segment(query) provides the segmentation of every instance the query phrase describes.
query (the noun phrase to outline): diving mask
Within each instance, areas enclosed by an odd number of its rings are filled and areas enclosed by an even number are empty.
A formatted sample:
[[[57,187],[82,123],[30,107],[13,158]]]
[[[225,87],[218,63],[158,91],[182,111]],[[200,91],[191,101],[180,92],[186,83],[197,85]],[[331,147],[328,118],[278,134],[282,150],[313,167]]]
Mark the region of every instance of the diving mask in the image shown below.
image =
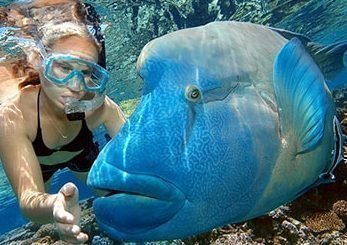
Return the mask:
[[[44,59],[44,73],[45,77],[55,84],[63,86],[69,86],[69,82],[76,80],[83,86],[85,91],[90,92],[96,92],[101,93],[105,90],[109,75],[106,69],[95,63],[84,59],[79,58],[75,56],[64,54],[52,54]]]
[[[109,77],[108,71],[96,63],[67,54],[51,54],[45,58],[43,63],[44,67],[44,75],[49,81],[59,86],[66,86],[74,89],[78,88],[83,90],[87,93],[81,99],[71,98],[67,98],[65,101],[65,112],[70,120],[80,120],[84,118],[85,112],[96,109],[103,104],[105,97],[106,84]]]

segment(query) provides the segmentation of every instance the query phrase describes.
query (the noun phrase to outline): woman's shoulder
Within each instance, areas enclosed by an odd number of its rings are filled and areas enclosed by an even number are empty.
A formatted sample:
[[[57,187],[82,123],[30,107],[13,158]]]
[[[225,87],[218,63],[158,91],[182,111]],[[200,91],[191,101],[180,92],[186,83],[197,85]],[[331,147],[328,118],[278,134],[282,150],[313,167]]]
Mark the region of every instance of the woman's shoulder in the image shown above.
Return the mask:
[[[0,103],[2,104],[8,100],[14,97],[18,94],[19,90],[18,89],[18,84],[24,79],[15,76],[15,75],[11,66],[11,64],[2,64],[1,62],[0,67]]]
[[[15,95],[11,97],[6,100],[1,102],[1,106],[2,108],[4,107],[15,106],[19,108],[31,107],[32,103],[36,103],[36,99],[39,88],[39,86],[29,86],[24,88],[20,89],[17,88],[17,91]]]
[[[38,89],[39,88],[31,86],[33,87],[24,88],[18,91],[15,97],[10,98],[4,102],[0,106],[0,112],[1,122],[10,122],[16,126],[22,123],[25,124],[30,123],[34,110],[36,110],[36,100]]]
[[[90,124],[90,128],[95,128],[100,125],[103,124],[109,120],[109,118],[117,119],[121,119],[123,116],[121,109],[119,107],[113,100],[106,96],[105,100],[102,106],[95,110],[88,116],[87,117],[87,122],[89,126]]]
[[[104,104],[105,108],[103,108],[107,111],[108,110],[115,111],[113,110],[118,110],[119,108],[118,104],[110,98],[107,95],[105,98],[105,102]]]
[[[107,96],[106,96],[105,100],[103,104],[99,109],[99,112],[102,117],[105,121],[108,117],[119,117],[123,116],[120,108],[119,105]]]

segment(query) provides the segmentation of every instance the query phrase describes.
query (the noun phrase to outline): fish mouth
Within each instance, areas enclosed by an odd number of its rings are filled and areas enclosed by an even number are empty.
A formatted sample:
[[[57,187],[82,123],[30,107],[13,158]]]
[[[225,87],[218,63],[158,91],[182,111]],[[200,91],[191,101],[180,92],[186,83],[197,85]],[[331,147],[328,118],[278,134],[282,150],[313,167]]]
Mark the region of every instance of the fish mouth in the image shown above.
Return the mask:
[[[146,174],[130,173],[120,169],[113,165],[106,162],[96,162],[93,166],[88,176],[87,184],[98,189],[109,191],[106,196],[95,199],[93,205],[93,209],[98,223],[106,232],[111,237],[115,239],[124,239],[124,234],[133,235],[139,234],[153,229],[165,223],[174,217],[184,205],[186,199],[182,191],[172,184],[162,178]]]

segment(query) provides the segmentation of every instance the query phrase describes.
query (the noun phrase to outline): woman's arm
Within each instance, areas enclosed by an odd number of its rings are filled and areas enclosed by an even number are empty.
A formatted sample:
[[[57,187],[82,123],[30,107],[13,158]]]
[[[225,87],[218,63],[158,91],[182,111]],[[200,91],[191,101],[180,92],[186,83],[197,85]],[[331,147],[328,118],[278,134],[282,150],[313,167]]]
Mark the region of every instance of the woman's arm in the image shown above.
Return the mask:
[[[39,163],[33,149],[32,144],[26,131],[24,119],[20,110],[13,104],[0,109],[0,118],[1,122],[0,127],[0,154],[6,174],[18,199],[22,211],[29,219],[35,222],[42,223],[53,222],[52,212],[52,208],[56,195],[49,195],[45,193],[43,180]]]
[[[5,171],[19,202],[22,212],[32,221],[38,223],[56,223],[60,237],[66,241],[76,243],[82,243],[88,240],[88,236],[81,232],[79,225],[80,217],[80,208],[78,202],[78,189],[72,183],[68,183],[63,186],[58,193],[53,195],[45,193],[41,169],[35,153],[27,130],[26,130],[24,117],[20,110],[13,104],[9,106],[0,108],[0,155]]]

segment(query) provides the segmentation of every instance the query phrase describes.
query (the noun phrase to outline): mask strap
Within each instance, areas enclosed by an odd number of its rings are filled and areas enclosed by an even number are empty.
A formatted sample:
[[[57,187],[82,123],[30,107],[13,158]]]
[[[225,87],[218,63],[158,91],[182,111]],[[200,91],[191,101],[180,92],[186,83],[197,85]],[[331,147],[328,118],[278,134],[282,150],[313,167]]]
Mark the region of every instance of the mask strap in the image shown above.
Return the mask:
[[[38,40],[37,39],[36,44],[37,49],[38,47],[39,53],[43,59],[48,55],[44,46],[42,40]]]

